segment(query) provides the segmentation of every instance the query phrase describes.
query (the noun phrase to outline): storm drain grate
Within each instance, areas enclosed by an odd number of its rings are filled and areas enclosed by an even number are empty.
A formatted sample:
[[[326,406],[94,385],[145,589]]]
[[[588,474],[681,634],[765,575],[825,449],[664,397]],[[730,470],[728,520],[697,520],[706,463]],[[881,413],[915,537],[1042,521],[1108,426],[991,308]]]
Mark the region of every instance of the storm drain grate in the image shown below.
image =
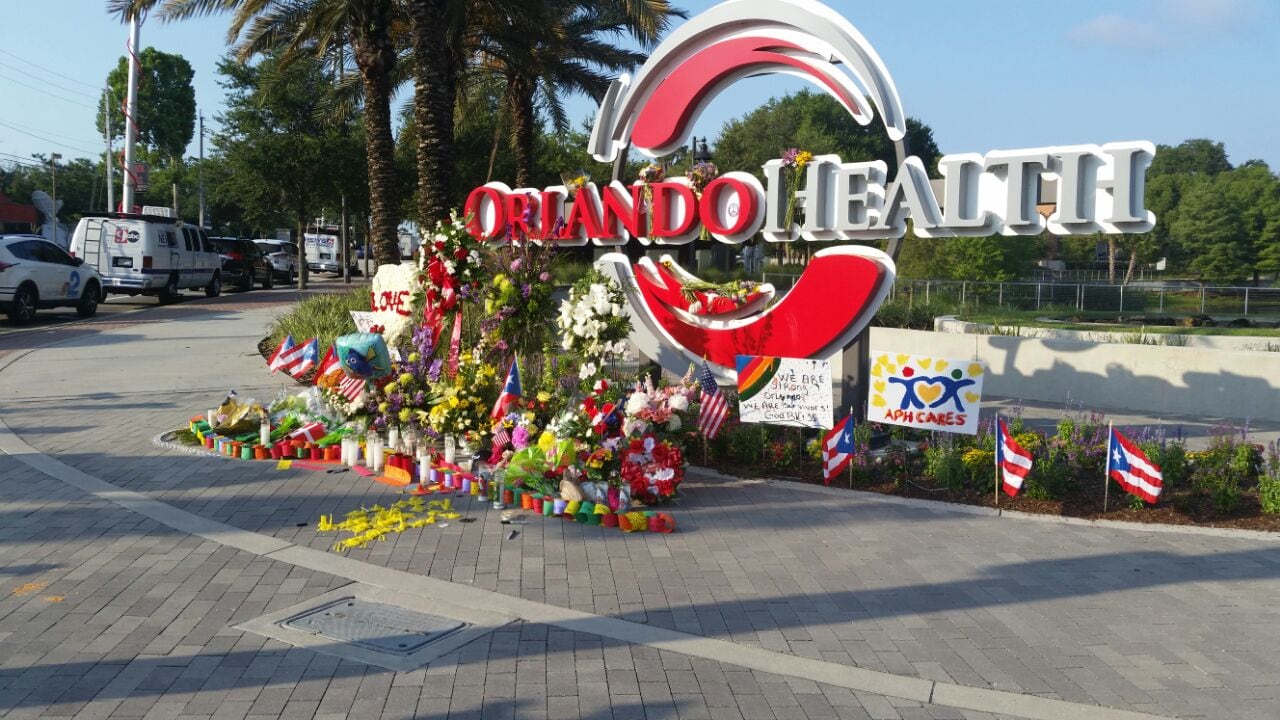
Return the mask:
[[[467,623],[439,616],[352,597],[344,597],[294,616],[278,623],[282,627],[356,646],[379,653],[394,655],[409,655],[432,643],[448,637],[467,627]]]

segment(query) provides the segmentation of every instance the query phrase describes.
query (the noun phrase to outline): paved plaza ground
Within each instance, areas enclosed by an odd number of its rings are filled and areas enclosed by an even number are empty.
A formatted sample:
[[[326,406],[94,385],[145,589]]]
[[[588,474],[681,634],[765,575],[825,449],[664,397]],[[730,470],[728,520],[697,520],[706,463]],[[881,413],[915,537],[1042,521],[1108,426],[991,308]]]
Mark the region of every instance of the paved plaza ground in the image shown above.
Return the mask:
[[[1135,718],[1140,717],[1273,718],[1280,714],[1280,553],[1271,537],[1242,533],[1190,533],[1025,520],[780,482],[693,474],[682,489],[674,535],[633,534],[537,517],[520,526],[501,525],[496,512],[466,498],[456,500],[466,519],[402,533],[344,555],[329,552],[335,535],[314,530],[319,516],[397,500],[395,490],[352,474],[291,470],[161,449],[151,439],[216,403],[228,388],[266,400],[280,387],[255,352],[267,321],[294,297],[280,290],[150,311],[146,320],[121,319],[0,338],[0,702],[0,717],[581,718]],[[339,657],[341,647],[297,648],[236,626],[342,587],[387,589],[456,617],[474,609],[503,618],[503,626],[413,672],[393,672]]]

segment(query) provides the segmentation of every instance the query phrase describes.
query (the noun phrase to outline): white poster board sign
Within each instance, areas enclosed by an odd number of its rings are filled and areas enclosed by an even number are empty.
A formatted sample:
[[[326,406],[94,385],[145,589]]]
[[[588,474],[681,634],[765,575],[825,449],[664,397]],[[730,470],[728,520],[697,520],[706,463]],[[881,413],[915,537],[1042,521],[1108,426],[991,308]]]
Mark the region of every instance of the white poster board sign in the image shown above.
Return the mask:
[[[970,360],[929,357],[876,351],[872,353],[868,402],[868,421],[882,422],[927,430],[942,431],[972,435],[977,433],[981,398],[985,369],[982,363]]]
[[[373,328],[377,325],[377,317],[376,313],[367,311],[349,311],[355,325],[357,332],[364,333],[373,332]]]
[[[762,423],[798,427],[831,429],[833,423],[832,380],[830,362],[823,360],[738,355],[736,359],[738,382],[740,420],[744,423]]]

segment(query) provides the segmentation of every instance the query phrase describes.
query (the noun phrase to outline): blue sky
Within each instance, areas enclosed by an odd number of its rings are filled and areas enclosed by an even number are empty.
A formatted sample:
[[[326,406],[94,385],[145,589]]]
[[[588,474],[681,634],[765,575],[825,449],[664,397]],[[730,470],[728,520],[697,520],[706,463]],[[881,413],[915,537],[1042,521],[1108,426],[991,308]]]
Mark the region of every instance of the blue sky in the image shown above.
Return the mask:
[[[1259,157],[1280,170],[1280,99],[1276,48],[1280,46],[1280,3],[1273,0],[1079,0],[1064,2],[917,0],[913,2],[874,3],[857,0],[830,0],[873,44],[892,73],[908,113],[929,123],[943,152],[984,152],[992,149],[1142,139],[1171,145],[1190,137],[1208,137],[1224,142],[1233,163]],[[44,0],[5,3],[5,36],[0,55],[0,162],[56,151],[67,157],[86,156],[104,147],[93,123],[98,89],[124,49],[127,31],[98,0]],[[215,73],[216,60],[226,52],[226,17],[214,16],[175,24],[149,20],[142,28],[142,45],[185,55],[195,68],[197,101],[210,124],[224,98]],[[730,88],[710,106],[694,131],[714,138],[724,121],[777,95],[805,86],[799,79],[748,79]],[[576,124],[592,114],[595,105],[580,97],[569,104]],[[710,0],[685,0],[681,5],[693,14],[714,4]]]

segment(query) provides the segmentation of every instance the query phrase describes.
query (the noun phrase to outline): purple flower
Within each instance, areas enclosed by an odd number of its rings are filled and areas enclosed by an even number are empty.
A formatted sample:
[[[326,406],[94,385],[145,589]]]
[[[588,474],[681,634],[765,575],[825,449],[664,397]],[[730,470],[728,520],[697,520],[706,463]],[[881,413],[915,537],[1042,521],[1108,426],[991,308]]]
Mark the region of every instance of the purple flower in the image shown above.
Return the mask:
[[[549,281],[551,277],[549,273],[544,271],[539,274],[538,278],[541,282],[545,282]]]
[[[511,440],[513,447],[518,450],[526,448],[529,443],[529,434],[527,429],[523,426],[519,426],[513,431]]]
[[[427,372],[429,382],[434,382],[438,381],[443,367],[443,361],[438,358],[433,360]]]
[[[521,292],[522,298],[527,299],[530,295],[531,291],[531,287],[528,283],[524,283],[521,287]]]
[[[423,405],[425,401],[425,393],[421,391],[417,391],[413,396],[413,400],[412,404],[419,407]]]
[[[522,264],[522,258],[516,258],[511,262],[509,267],[511,272],[518,272]]]
[[[784,167],[794,167],[796,164],[796,159],[799,153],[798,148],[792,147],[783,152],[781,159]]]

